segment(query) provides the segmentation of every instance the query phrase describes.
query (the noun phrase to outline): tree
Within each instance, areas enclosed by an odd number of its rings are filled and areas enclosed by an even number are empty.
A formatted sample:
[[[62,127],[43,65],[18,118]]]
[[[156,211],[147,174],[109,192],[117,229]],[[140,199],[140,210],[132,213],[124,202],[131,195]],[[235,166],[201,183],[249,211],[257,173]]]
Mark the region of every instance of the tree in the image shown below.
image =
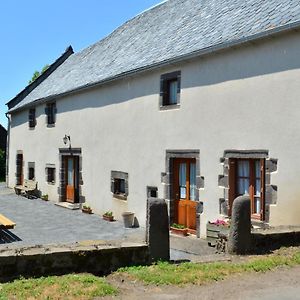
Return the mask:
[[[39,76],[43,74],[49,67],[49,65],[47,64],[42,68],[41,72],[37,71],[35,71],[30,81],[29,80],[29,84],[36,80]]]

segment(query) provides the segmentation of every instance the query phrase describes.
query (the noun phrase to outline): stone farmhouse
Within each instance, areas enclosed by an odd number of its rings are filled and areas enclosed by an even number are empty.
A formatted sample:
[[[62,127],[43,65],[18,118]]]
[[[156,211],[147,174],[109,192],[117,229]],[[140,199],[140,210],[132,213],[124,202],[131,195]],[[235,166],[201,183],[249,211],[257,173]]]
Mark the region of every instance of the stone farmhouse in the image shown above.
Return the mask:
[[[253,222],[275,225],[300,224],[300,43],[300,0],[168,0],[141,13],[118,28],[105,38],[77,53],[70,47],[37,79],[7,103],[9,122],[8,130],[9,144],[7,184],[12,187],[26,179],[35,179],[42,194],[48,194],[51,201],[77,205],[86,202],[99,214],[111,209],[118,219],[124,211],[133,211],[141,226],[145,225],[147,196],[164,198],[168,204],[170,221],[186,225],[192,233],[204,236],[207,221],[230,215],[233,201],[239,195],[250,194]]]

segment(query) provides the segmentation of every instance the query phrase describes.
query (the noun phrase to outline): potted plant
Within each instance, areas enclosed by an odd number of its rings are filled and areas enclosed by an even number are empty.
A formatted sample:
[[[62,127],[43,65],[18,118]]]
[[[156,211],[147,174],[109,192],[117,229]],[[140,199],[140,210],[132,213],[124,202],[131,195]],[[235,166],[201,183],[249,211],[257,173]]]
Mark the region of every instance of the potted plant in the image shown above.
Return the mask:
[[[111,211],[107,211],[102,215],[104,216],[102,216],[104,220],[111,222],[115,220],[114,219],[113,212]]]
[[[83,204],[82,209],[82,211],[83,213],[92,214],[92,210],[90,206],[91,205],[85,204]]]
[[[48,194],[45,194],[41,196],[41,199],[45,201],[46,201],[50,200],[48,198]]]
[[[188,229],[183,225],[175,223],[173,223],[170,228],[170,229],[172,233],[184,236],[187,236],[188,234]]]

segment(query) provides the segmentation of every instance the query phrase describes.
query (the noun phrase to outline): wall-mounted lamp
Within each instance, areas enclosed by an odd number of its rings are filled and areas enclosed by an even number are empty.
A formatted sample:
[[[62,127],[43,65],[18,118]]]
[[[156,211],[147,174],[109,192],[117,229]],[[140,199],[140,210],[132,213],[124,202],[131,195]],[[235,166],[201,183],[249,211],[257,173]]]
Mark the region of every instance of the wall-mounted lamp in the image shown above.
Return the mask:
[[[69,148],[71,148],[71,140],[69,135],[65,135],[63,138],[63,141],[65,145],[69,142]]]

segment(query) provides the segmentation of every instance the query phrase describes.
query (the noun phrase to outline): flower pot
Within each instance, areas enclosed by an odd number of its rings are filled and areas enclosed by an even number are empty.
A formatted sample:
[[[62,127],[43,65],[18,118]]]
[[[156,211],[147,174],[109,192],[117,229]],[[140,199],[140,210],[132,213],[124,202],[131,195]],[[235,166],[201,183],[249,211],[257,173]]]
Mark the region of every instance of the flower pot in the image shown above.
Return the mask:
[[[102,216],[104,220],[111,222],[114,221],[114,216],[110,216],[104,215]]]
[[[133,227],[134,219],[134,213],[132,212],[124,212],[122,215],[125,229],[126,228],[131,228]]]
[[[179,229],[181,228],[170,227],[171,232],[175,234],[183,236],[187,236],[188,234],[188,230],[187,228]]]
[[[82,208],[82,211],[83,213],[92,214],[92,209],[90,208]]]

